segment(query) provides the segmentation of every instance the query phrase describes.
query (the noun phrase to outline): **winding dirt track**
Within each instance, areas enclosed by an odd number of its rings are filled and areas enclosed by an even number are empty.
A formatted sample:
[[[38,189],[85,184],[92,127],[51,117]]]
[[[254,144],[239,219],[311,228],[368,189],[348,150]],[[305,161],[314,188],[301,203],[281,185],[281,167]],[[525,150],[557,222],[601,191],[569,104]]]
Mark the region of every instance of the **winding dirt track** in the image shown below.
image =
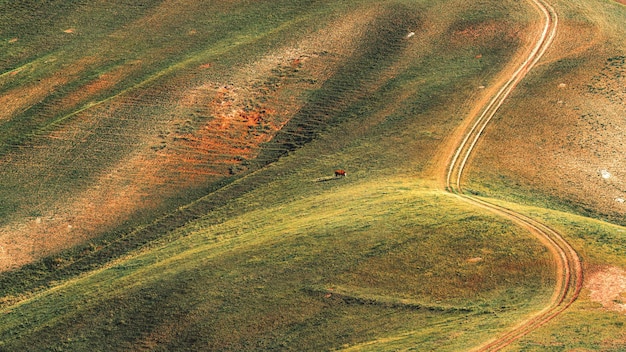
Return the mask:
[[[558,22],[558,16],[554,9],[542,0],[528,0],[541,15],[543,23],[542,30],[534,46],[527,57],[513,73],[509,79],[503,82],[495,94],[478,109],[473,110],[480,112],[475,116],[468,117],[473,120],[464,132],[454,154],[449,160],[445,184],[447,190],[462,199],[476,206],[482,207],[510,220],[527,229],[543,243],[551,252],[555,261],[557,275],[555,289],[548,306],[520,323],[512,329],[474,349],[476,351],[495,351],[501,349],[548,322],[569,307],[577,298],[582,287],[583,277],[582,264],[576,252],[566,240],[556,231],[533,219],[509,209],[463,193],[461,183],[464,170],[475,147],[487,126],[500,107],[518,84],[541,58],[551,44],[556,34]]]

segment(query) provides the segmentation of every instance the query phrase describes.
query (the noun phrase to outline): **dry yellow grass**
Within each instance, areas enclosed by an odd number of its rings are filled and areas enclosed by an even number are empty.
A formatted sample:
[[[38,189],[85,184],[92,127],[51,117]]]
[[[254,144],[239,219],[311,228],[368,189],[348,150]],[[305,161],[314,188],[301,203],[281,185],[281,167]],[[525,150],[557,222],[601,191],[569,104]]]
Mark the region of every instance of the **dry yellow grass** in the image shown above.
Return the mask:
[[[467,179],[476,181],[471,187],[482,189],[480,178],[486,179],[493,192],[505,194],[514,193],[519,197],[526,191],[535,190],[547,197],[558,200],[582,212],[606,217],[623,223],[626,212],[626,158],[626,145],[623,140],[626,111],[625,66],[626,29],[621,25],[626,17],[626,10],[612,3],[589,1],[577,1],[575,5],[557,1],[557,10],[561,12],[561,22],[555,43],[536,71],[502,109],[481,144],[479,153],[473,162],[472,173]]]

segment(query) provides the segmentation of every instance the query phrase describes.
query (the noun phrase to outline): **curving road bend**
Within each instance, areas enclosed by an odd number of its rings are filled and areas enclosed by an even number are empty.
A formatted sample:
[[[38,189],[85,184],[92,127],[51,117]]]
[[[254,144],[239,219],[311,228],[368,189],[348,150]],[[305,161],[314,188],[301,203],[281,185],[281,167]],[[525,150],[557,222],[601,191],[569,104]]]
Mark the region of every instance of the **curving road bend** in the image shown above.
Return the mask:
[[[542,17],[543,27],[539,36],[532,49],[526,58],[514,72],[509,79],[505,81],[493,96],[480,107],[480,112],[469,125],[448,164],[445,185],[447,191],[472,204],[489,210],[516,223],[529,231],[550,250],[555,260],[557,273],[555,289],[547,307],[515,326],[510,330],[474,349],[476,351],[497,351],[509,345],[516,340],[547,323],[566,309],[576,300],[582,287],[583,273],[581,261],[577,253],[561,234],[538,221],[509,209],[463,193],[461,182],[464,170],[479,140],[490,121],[511,93],[519,83],[541,58],[550,46],[556,35],[558,20],[558,16],[553,8],[542,0],[528,0]]]

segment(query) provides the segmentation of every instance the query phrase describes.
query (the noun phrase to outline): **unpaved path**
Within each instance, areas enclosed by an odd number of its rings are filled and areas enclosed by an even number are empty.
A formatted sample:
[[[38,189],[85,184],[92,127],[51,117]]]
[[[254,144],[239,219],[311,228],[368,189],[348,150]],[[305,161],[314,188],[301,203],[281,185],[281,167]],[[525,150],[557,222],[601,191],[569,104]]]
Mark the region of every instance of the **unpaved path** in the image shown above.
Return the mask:
[[[518,84],[541,58],[551,44],[556,34],[558,17],[553,8],[542,0],[528,0],[542,17],[543,25],[534,46],[526,58],[511,75],[509,79],[502,82],[488,99],[483,99],[468,117],[468,121],[454,153],[449,159],[445,177],[445,188],[463,200],[475,205],[489,210],[512,221],[528,230],[550,250],[554,258],[556,266],[556,285],[548,306],[501,335],[474,349],[477,351],[494,351],[502,349],[521,337],[542,326],[568,308],[577,298],[582,287],[583,274],[581,261],[576,252],[561,234],[537,221],[512,210],[463,193],[461,183],[464,170],[483,132],[497,111]]]

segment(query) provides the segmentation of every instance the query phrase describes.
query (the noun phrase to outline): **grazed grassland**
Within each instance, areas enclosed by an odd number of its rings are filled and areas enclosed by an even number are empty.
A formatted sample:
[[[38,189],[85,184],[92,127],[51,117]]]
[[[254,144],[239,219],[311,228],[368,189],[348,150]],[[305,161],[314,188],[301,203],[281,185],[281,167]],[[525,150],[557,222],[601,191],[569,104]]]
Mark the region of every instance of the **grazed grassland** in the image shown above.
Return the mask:
[[[556,1],[555,6],[561,18],[559,33],[547,58],[520,88],[508,105],[503,107],[500,117],[492,126],[474,163],[473,172],[468,175],[472,188],[485,194],[505,196],[528,204],[540,204],[594,217],[600,217],[623,226],[626,213],[626,184],[625,165],[626,146],[623,141],[626,112],[624,102],[626,97],[625,84],[626,29],[623,24],[626,20],[625,6],[609,1],[578,1],[566,2]]]
[[[15,26],[0,28],[0,90],[4,104],[0,109],[0,235],[4,273],[0,276],[0,350],[15,350],[327,350],[334,349],[379,350],[418,348],[454,351],[480,344],[542,307],[552,294],[554,265],[547,250],[521,228],[439,191],[431,172],[441,148],[484,90],[528,42],[533,10],[519,1],[278,1],[149,1],[140,6],[126,1],[48,2],[32,13],[29,4],[0,3],[0,15]],[[538,214],[573,237],[579,250],[595,264],[619,264],[621,228],[562,213],[537,208],[519,210]],[[603,321],[601,339],[615,346],[621,337],[608,337],[622,320],[597,309],[586,311],[589,301],[572,311],[579,322],[592,315]],[[331,177],[336,167],[349,171],[346,178]],[[543,335],[531,335],[527,343],[538,343]],[[561,336],[574,341],[571,330]]]

